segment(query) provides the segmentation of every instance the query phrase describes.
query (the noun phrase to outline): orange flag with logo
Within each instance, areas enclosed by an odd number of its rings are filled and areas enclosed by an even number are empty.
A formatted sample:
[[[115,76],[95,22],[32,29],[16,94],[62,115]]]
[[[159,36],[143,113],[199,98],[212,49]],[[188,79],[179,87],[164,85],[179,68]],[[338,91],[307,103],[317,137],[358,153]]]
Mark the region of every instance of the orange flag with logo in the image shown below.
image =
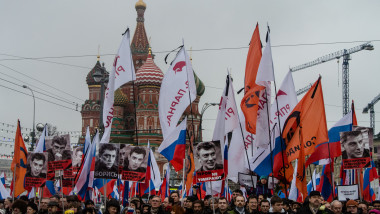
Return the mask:
[[[190,138],[190,142],[189,147],[188,154],[186,158],[186,166],[182,169],[185,170],[186,170],[186,191],[188,191],[192,188],[193,184],[193,179],[195,168],[193,150],[193,145],[194,137],[193,134]]]
[[[313,84],[313,85],[302,99],[293,110],[285,122],[282,134],[282,136],[286,144],[286,154],[289,162],[290,162],[300,157],[300,153],[301,145],[304,150],[304,155],[310,155],[314,150],[316,145],[324,142],[328,142],[328,135],[324,104],[323,94],[322,90],[321,77]]]
[[[21,132],[20,123],[18,120],[18,124],[16,132],[14,149],[14,153],[13,160],[11,164],[11,169],[13,173],[13,181],[12,179],[14,196],[17,197],[22,193],[25,191],[24,184],[24,180],[27,168],[26,166],[27,162],[27,150],[25,146]]]
[[[320,77],[313,85],[302,99],[293,110],[285,122],[282,136],[286,144],[286,154],[289,163],[298,158],[298,163],[296,181],[296,185],[299,191],[303,194],[303,199],[307,196],[305,164],[305,156],[314,152],[316,145],[324,142],[328,142],[328,133],[325,112],[323,95],[321,81],[321,77]]]
[[[251,133],[256,134],[256,127],[257,113],[259,106],[259,101],[260,91],[264,89],[265,87],[257,85],[255,82],[262,55],[262,47],[260,39],[259,28],[258,24],[257,24],[251,39],[248,53],[247,57],[245,73],[245,82],[244,86],[245,94],[241,102],[241,108],[243,113],[245,117],[246,126],[246,130]]]

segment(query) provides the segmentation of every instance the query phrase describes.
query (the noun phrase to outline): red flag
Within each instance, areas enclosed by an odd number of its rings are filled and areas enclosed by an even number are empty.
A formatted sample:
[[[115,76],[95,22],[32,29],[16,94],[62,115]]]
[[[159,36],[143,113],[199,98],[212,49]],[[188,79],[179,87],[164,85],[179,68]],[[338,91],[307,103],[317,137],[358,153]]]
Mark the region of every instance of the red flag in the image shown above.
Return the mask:
[[[24,180],[27,168],[26,166],[27,162],[27,150],[25,146],[21,132],[20,123],[19,119],[18,122],[15,139],[14,151],[14,155],[13,160],[11,165],[11,169],[14,175],[13,177],[12,184],[12,192],[14,192],[14,196],[17,197],[26,190],[24,186]]]

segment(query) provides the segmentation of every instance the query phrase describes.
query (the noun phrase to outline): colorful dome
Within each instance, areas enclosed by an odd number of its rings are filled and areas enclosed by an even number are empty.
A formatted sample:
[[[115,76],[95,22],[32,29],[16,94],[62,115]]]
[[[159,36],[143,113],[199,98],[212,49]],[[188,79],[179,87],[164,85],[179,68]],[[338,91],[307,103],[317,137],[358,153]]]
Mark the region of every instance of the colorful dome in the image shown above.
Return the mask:
[[[195,81],[197,94],[198,96],[202,96],[204,94],[205,90],[205,85],[203,83],[196,74],[194,71],[194,79]]]
[[[135,7],[136,9],[140,7],[146,8],[146,3],[142,1],[144,0],[139,0],[135,5]]]
[[[100,83],[96,82],[93,77],[93,73],[94,74],[96,69],[101,69],[101,65],[99,61],[99,59],[96,63],[96,64],[92,70],[87,74],[86,81],[87,85],[100,85]]]
[[[128,99],[126,95],[122,92],[120,88],[116,90],[114,94],[114,105],[117,106],[124,106],[128,103]]]
[[[160,68],[155,64],[152,58],[152,54],[149,54],[147,59],[145,63],[140,67],[136,73],[136,80],[135,82],[137,86],[149,85],[150,86],[161,86],[161,85],[164,75]]]

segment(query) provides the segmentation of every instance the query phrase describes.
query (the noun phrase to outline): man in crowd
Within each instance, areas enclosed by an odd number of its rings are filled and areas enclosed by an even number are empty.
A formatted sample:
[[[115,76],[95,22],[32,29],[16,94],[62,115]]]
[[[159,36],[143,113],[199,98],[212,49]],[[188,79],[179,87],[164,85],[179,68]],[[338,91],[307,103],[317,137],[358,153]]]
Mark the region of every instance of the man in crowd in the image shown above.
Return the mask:
[[[193,212],[193,203],[197,200],[199,199],[197,197],[193,195],[194,196],[189,196],[187,197],[185,202],[184,203],[185,212],[188,214],[194,213]]]
[[[39,209],[39,214],[47,214],[48,210],[48,205],[50,201],[50,199],[48,198],[42,198]]]
[[[203,214],[204,206],[204,205],[203,201],[199,200],[197,200],[193,202],[193,213],[196,214]]]
[[[337,200],[336,200],[332,202],[331,203],[331,211],[335,214],[342,214],[342,210],[343,206],[342,202],[341,202]]]
[[[68,160],[71,159],[71,151],[66,149],[67,144],[67,140],[62,136],[55,136],[52,141],[51,148],[47,150],[48,154],[48,161]]]
[[[95,164],[95,177],[100,178],[113,178],[113,177],[117,178],[118,174],[118,163],[117,158],[118,154],[118,150],[117,146],[109,143],[105,144],[100,144],[99,152],[99,156],[96,161]]]
[[[227,213],[231,214],[248,214],[248,212],[245,208],[245,198],[242,196],[238,195],[235,199],[235,208]]]
[[[262,199],[259,204],[260,208],[260,214],[264,214],[269,213],[270,205],[269,201],[266,199]]]
[[[311,191],[309,195],[309,201],[308,205],[306,202],[304,205],[297,213],[302,214],[320,214],[323,212],[328,214],[333,212],[327,209],[323,211],[319,209],[321,205],[322,201],[322,198],[320,192],[316,191]]]
[[[45,165],[46,159],[45,155],[42,153],[32,153],[32,156],[25,177],[40,178],[46,178],[46,173],[42,173],[42,169],[43,170]]]
[[[291,203],[291,210],[296,213],[297,213],[300,208],[301,208],[301,204],[299,202],[295,201]]]
[[[230,202],[230,205],[229,210],[233,210],[235,207],[235,200],[237,196],[243,196],[243,192],[239,189],[235,189],[232,194],[232,198]]]
[[[143,167],[141,166],[144,161],[147,154],[146,155],[147,152],[145,148],[136,146],[134,148],[133,146],[129,154],[125,160],[124,165],[124,171],[144,172],[146,172],[146,167]]]
[[[228,207],[228,203],[226,198],[224,197],[220,197],[218,201],[218,208],[215,213],[218,214],[227,214]]]
[[[48,205],[48,214],[55,214],[57,213],[59,209],[59,205],[58,202],[52,201],[50,201]]]
[[[364,201],[360,201],[358,205],[358,208],[361,209],[363,214],[368,214],[368,210],[369,212],[368,207],[368,203]]]
[[[258,202],[256,196],[254,196],[252,195],[248,197],[248,211],[250,214],[254,214],[258,212],[257,207],[258,206]]]
[[[202,142],[198,144],[196,154],[199,161],[201,167],[197,170],[197,172],[206,171],[212,170],[223,169],[223,165],[217,163],[217,159],[216,148],[215,144],[212,142]]]
[[[373,208],[379,210],[380,212],[380,200],[376,200],[372,202],[372,204]]]
[[[273,196],[271,199],[270,203],[271,203],[270,213],[281,213],[283,210],[283,202],[281,198],[277,196]]]

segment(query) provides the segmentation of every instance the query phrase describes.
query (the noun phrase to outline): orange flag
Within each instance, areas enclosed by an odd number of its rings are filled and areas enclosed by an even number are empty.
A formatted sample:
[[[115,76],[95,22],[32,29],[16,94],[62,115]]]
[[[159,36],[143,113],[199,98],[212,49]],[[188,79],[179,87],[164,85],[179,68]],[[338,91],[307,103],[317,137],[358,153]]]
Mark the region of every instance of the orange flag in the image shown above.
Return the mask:
[[[284,125],[282,136],[286,144],[286,154],[289,162],[290,162],[300,157],[300,150],[302,145],[304,151],[304,155],[310,155],[314,150],[316,145],[324,142],[328,142],[328,135],[323,96],[321,81],[321,77],[313,84],[313,85],[302,99],[293,110],[285,122]]]
[[[18,120],[18,124],[16,132],[14,150],[14,155],[13,160],[11,164],[11,169],[14,175],[12,180],[13,186],[14,197],[18,197],[19,195],[25,191],[24,184],[24,180],[27,168],[26,166],[27,162],[27,150],[25,146],[21,132],[20,123]]]
[[[243,113],[245,117],[246,126],[246,130],[251,133],[256,134],[256,127],[257,113],[259,106],[259,101],[260,91],[264,89],[265,87],[257,85],[255,82],[262,55],[262,47],[260,39],[259,28],[258,24],[257,24],[254,32],[251,39],[248,53],[247,57],[245,73],[245,82],[244,86],[245,94],[241,102],[241,108]]]
[[[193,134],[190,138],[190,142],[189,147],[188,154],[186,158],[186,164],[185,168],[182,169],[185,170],[186,170],[186,191],[188,191],[192,188],[193,184],[193,179],[195,168],[194,162],[193,147],[193,141],[194,139]]]
[[[303,194],[303,199],[307,196],[305,164],[305,156],[314,152],[316,145],[324,142],[328,142],[328,135],[323,96],[321,81],[321,77],[320,76],[300,102],[299,102],[285,122],[282,136],[286,144],[286,154],[289,163],[298,158],[298,163],[296,181],[296,185],[299,191]]]

